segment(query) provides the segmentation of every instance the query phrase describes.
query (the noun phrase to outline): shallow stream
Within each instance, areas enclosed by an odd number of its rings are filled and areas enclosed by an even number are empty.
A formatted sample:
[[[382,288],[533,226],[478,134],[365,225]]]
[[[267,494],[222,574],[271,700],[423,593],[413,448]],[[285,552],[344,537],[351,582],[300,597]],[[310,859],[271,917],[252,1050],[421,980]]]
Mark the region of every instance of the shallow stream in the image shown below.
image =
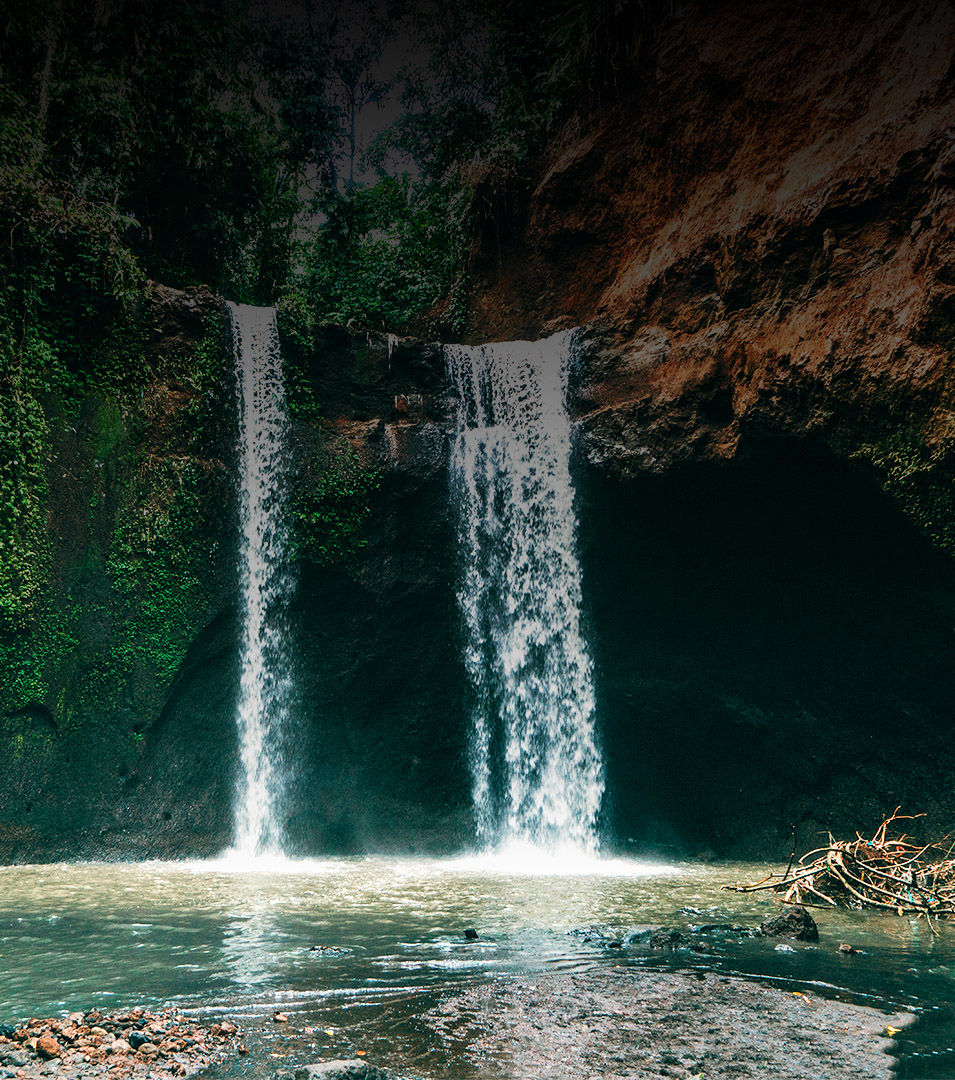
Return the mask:
[[[507,861],[367,858],[247,865],[223,863],[73,864],[0,868],[0,1022],[79,1009],[165,1005],[234,1017],[242,1025],[252,1054],[221,1070],[220,1075],[271,1076],[276,1066],[365,1051],[369,1060],[426,1076],[465,1077],[480,1075],[416,1020],[451,988],[538,970],[576,971],[599,965],[691,967],[737,973],[877,1007],[912,1009],[921,1020],[900,1037],[900,1077],[934,1080],[955,1077],[955,925],[941,925],[935,936],[921,920],[871,913],[814,909],[821,935],[818,944],[702,935],[703,952],[666,955],[639,947],[619,949],[569,935],[568,930],[592,924],[651,924],[685,928],[705,923],[757,924],[780,907],[772,895],[723,892],[722,885],[757,880],[768,871],[762,864],[652,865],[616,859],[589,864],[572,872],[520,856]],[[288,1025],[272,1023],[276,1010],[289,1015]],[[862,951],[848,956],[838,951],[844,942]]]

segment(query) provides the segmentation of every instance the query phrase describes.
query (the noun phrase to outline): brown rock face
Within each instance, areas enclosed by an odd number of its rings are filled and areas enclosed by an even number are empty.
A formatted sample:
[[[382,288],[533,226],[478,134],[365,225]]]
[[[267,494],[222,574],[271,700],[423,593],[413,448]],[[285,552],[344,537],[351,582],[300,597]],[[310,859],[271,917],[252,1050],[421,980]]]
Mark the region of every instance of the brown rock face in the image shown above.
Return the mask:
[[[544,164],[518,243],[502,252],[484,251],[486,273],[475,306],[476,337],[536,336],[562,320],[587,325],[585,368],[576,404],[589,460],[610,472],[663,471],[683,462],[731,459],[768,437],[807,438],[872,464],[907,508],[921,516],[940,540],[950,538],[930,489],[952,460],[955,430],[949,359],[955,336],[955,148],[955,83],[949,66],[955,45],[955,12],[930,0],[900,4],[862,0],[824,9],[788,0],[774,5],[758,2],[683,5],[659,27],[658,40],[630,96],[580,134],[564,133]]]

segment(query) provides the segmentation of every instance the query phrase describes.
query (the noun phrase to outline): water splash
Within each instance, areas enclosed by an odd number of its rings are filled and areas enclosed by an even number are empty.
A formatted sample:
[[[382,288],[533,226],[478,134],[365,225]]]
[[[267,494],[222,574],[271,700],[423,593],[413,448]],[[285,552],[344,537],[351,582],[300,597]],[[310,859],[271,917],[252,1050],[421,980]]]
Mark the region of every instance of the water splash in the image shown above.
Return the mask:
[[[485,848],[528,844],[551,853],[590,854],[597,852],[597,820],[604,788],[603,764],[594,738],[592,665],[581,631],[581,595],[570,463],[570,421],[564,404],[574,332],[564,332],[539,342],[446,347],[446,360],[459,405],[452,468],[459,514],[459,544],[465,569],[458,597],[467,632],[465,662],[475,693],[471,748],[473,793],[479,841]]]
[[[228,304],[232,326],[239,392],[240,506],[241,541],[239,555],[243,626],[240,688],[237,712],[240,764],[235,801],[234,852],[247,857],[282,854],[281,808],[286,777],[282,741],[286,732],[291,692],[286,612],[293,585],[287,555],[288,534],[284,511],[287,422],[275,309]]]

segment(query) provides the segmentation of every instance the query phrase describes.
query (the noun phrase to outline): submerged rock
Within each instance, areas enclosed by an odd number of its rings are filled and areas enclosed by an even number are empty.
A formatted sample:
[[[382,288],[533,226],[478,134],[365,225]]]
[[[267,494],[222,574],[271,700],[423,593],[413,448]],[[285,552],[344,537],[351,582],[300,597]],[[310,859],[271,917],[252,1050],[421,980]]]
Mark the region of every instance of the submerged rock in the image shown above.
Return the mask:
[[[358,1058],[334,1060],[303,1066],[294,1071],[296,1080],[389,1080],[394,1074],[387,1070],[374,1066]]]
[[[624,935],[623,944],[627,946],[635,944],[646,945],[652,949],[658,949],[666,951],[691,950],[696,947],[682,931],[664,926],[643,928],[632,928]]]
[[[587,943],[593,942],[608,945],[621,943],[621,931],[607,924],[595,924],[572,929],[567,932],[569,936],[576,937]]]

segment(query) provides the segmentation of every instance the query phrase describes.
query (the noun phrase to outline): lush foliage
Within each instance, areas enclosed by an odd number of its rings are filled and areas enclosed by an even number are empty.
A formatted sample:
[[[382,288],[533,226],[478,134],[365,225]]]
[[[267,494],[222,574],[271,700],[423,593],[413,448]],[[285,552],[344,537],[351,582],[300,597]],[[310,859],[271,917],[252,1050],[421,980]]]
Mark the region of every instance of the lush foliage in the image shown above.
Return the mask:
[[[336,564],[348,566],[366,543],[365,525],[371,510],[371,500],[381,481],[380,471],[367,467],[347,445],[326,446],[309,466],[304,482],[297,485],[296,496],[292,507],[293,525],[293,541],[296,555],[319,567]]]
[[[601,69],[600,28],[642,9],[639,3],[505,0],[451,6],[429,0],[346,6],[307,1],[249,6],[241,0],[95,0],[40,0],[33,4],[5,4],[0,34],[0,695],[6,716],[44,708],[65,729],[126,708],[132,719],[152,686],[169,683],[207,596],[214,528],[201,515],[218,467],[203,442],[223,358],[214,326],[196,352],[160,364],[149,351],[151,278],[176,287],[204,283],[233,300],[281,303],[284,330],[306,343],[312,322],[326,320],[390,330],[461,331],[466,317],[466,266],[477,213],[501,214],[503,201],[524,191],[527,162]],[[350,561],[359,549],[379,478],[344,447],[314,447],[293,509],[299,555],[319,565]],[[301,422],[315,421],[321,405],[293,380],[291,404]],[[162,404],[174,392],[177,431]],[[163,431],[158,450],[149,433]]]

